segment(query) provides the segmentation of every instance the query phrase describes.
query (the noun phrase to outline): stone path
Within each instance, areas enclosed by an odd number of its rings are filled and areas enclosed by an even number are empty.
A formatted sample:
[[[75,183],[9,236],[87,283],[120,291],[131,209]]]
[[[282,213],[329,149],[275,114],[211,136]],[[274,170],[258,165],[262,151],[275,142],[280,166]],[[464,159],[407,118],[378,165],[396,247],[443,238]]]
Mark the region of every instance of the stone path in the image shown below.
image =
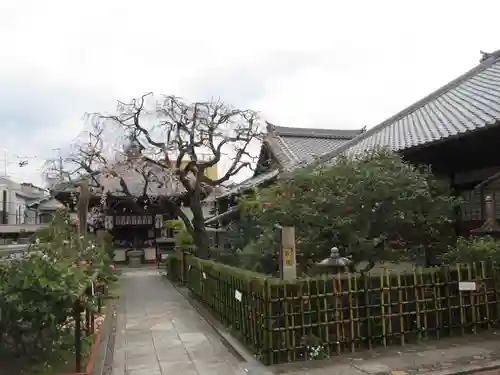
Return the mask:
[[[133,270],[124,270],[121,280],[121,301],[118,317],[114,356],[113,375],[229,375],[246,373],[240,361],[225,347],[211,327],[198,314],[189,303],[155,268]]]

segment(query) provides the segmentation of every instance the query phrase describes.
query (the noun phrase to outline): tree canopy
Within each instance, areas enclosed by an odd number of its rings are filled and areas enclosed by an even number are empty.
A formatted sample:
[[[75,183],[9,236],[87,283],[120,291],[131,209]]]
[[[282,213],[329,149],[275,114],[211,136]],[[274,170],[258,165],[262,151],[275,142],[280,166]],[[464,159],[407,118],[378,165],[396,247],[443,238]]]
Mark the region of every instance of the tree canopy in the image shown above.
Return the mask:
[[[242,254],[250,265],[256,266],[261,258],[266,258],[277,249],[273,225],[295,226],[297,251],[303,255],[302,262],[314,262],[327,256],[332,246],[337,246],[343,255],[351,255],[356,263],[368,261],[367,270],[380,260],[409,260],[424,256],[426,250],[446,248],[454,206],[459,203],[450,193],[447,184],[436,179],[429,168],[418,167],[405,162],[396,154],[386,150],[377,150],[358,157],[338,157],[333,165],[323,165],[296,171],[292,177],[281,180],[271,187],[257,190],[239,202],[245,219],[241,222],[248,224],[249,217],[260,235],[243,249]]]
[[[103,200],[109,195],[118,195],[131,201],[139,212],[145,206],[158,205],[164,211],[174,212],[184,222],[186,229],[192,236],[195,244],[201,252],[208,251],[208,237],[205,230],[202,201],[215,188],[223,184],[242,170],[252,165],[254,156],[251,151],[253,141],[261,137],[259,117],[255,111],[234,108],[218,100],[191,103],[174,96],[154,95],[150,93],[128,102],[119,102],[115,114],[94,113],[87,115],[90,126],[84,137],[73,145],[71,155],[65,158],[65,171],[56,166],[60,176],[67,180],[90,179],[92,187],[103,193]],[[187,197],[192,215],[188,215],[182,209],[178,199],[180,195]],[[124,138],[128,138],[132,143],[127,149],[123,148]],[[214,176],[206,172],[211,168],[216,168],[219,173]],[[223,169],[223,161],[230,163]]]

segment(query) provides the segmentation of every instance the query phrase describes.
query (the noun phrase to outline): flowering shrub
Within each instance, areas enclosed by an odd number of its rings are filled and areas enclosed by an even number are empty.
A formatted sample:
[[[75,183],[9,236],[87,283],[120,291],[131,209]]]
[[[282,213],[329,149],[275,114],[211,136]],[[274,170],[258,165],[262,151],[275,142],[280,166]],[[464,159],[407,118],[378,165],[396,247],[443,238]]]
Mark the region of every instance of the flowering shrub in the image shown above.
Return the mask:
[[[97,310],[96,297],[85,293],[91,284],[97,282],[109,282],[113,277],[110,260],[104,248],[97,245],[89,238],[79,235],[67,218],[67,213],[62,211],[57,214],[53,223],[40,234],[44,236],[43,241],[38,237],[28,251],[15,259],[9,259],[0,263],[0,353],[36,359],[42,359],[58,350],[74,346],[73,335],[74,326],[72,325],[75,301],[79,300],[84,307],[93,310]]]

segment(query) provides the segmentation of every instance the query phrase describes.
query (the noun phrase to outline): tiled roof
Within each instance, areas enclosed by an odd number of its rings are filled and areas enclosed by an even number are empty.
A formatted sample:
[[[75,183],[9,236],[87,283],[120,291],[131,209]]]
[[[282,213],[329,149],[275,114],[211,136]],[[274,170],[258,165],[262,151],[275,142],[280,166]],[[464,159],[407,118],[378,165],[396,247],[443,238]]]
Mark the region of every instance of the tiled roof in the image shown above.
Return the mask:
[[[285,169],[289,169],[301,163],[308,163],[321,156],[335,150],[364,131],[363,129],[355,130],[321,129],[284,127],[278,126],[268,123],[268,135],[265,141],[270,147],[273,153],[281,165]]]
[[[217,198],[221,198],[233,195],[259,185],[265,182],[270,180],[275,177],[279,174],[279,169],[275,169],[270,171],[262,173],[258,175],[248,179],[236,185],[227,191],[217,196]]]
[[[66,207],[61,202],[54,198],[41,202],[38,206],[38,210],[41,211],[55,211],[57,210]]]
[[[146,195],[151,196],[176,196],[185,192],[185,189],[177,178],[169,173],[167,173],[159,167],[151,163],[146,162],[145,164],[140,166],[136,169],[132,168],[126,163],[113,166],[113,171],[117,173],[125,183],[129,191],[132,196],[142,196],[147,181]],[[120,183],[120,178],[109,175],[105,177],[98,174],[97,178],[103,186],[104,184],[110,193],[117,195],[123,195]],[[152,175],[155,180],[146,179],[140,172],[142,171],[151,171]]]
[[[478,66],[416,103],[336,149],[320,158],[321,161],[327,161],[342,153],[357,154],[375,147],[388,147],[395,151],[401,151],[431,143],[497,124],[500,119],[500,50],[487,56]]]
[[[108,173],[98,171],[93,173],[89,179],[90,190],[94,193],[102,193],[102,187],[96,188],[95,180],[102,186],[106,185],[106,190],[111,193],[118,196],[124,196],[123,190],[120,184],[120,176],[123,180],[129,191],[132,196],[142,196],[146,182],[145,177],[139,172],[143,171],[146,172],[151,171],[154,178],[149,177],[146,193],[149,196],[177,196],[184,193],[185,189],[177,178],[158,167],[152,163],[146,161],[142,164],[140,164],[136,167],[132,167],[126,162],[116,164],[111,168],[119,177],[115,177]],[[54,192],[77,192],[79,181],[72,182],[65,182],[55,185],[52,190]]]
[[[217,199],[240,193],[252,187],[257,186],[277,176],[281,170],[290,170],[304,163],[310,162],[324,154],[334,150],[363,132],[365,129],[355,130],[348,130],[305,128],[282,127],[267,123],[268,129],[268,134],[264,141],[269,147],[272,153],[280,165],[266,172],[259,174],[236,185],[226,192],[217,196]]]

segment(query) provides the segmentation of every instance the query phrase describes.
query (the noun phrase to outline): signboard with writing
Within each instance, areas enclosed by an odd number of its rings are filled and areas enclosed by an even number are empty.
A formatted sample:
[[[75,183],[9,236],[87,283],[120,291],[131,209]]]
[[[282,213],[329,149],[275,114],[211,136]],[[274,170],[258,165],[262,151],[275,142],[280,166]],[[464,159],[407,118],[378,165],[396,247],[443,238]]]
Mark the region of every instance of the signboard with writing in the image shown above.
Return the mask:
[[[292,260],[293,254],[293,250],[290,248],[284,248],[283,251],[283,255],[284,265],[287,266],[293,266],[293,258]]]
[[[459,291],[475,291],[476,289],[476,283],[473,281],[465,281],[463,282],[459,282]]]
[[[122,226],[145,225],[153,225],[153,216],[130,215],[119,215],[114,217],[115,221],[114,225],[117,226]]]

